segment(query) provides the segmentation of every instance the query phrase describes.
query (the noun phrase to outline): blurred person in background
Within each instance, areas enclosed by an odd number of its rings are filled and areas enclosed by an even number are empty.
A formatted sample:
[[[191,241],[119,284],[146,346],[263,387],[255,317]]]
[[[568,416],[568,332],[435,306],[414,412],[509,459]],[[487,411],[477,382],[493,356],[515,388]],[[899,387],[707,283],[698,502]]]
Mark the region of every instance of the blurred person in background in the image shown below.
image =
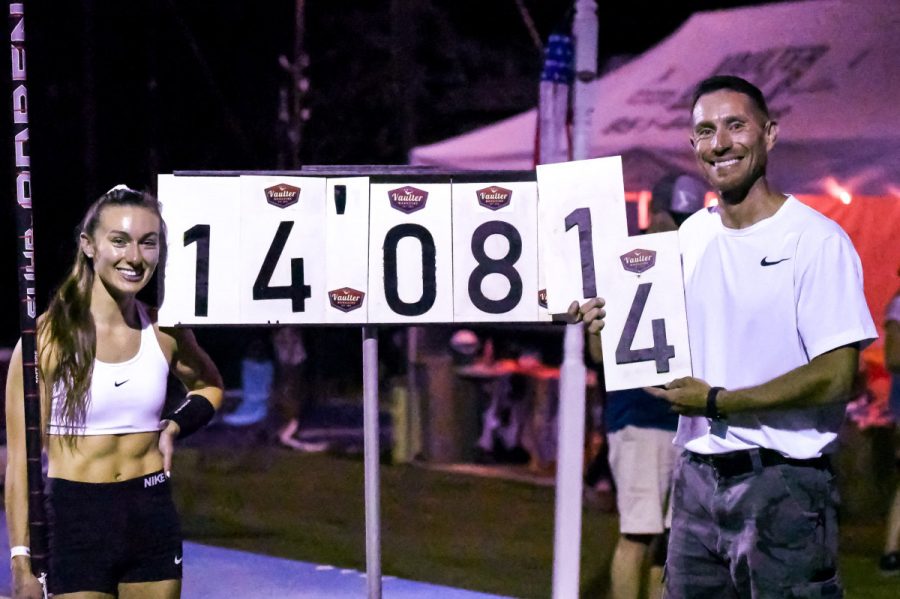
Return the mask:
[[[261,339],[253,339],[248,345],[244,356],[241,362],[241,398],[234,410],[222,416],[222,422],[228,426],[237,427],[247,427],[262,423],[266,420],[268,408],[274,377],[274,364],[268,355],[265,342]]]
[[[900,430],[900,289],[888,304],[884,327],[885,333],[885,366],[891,375],[891,385],[889,405],[895,424],[895,436]],[[880,560],[879,566],[882,573],[888,575],[900,575],[900,484],[897,485],[889,513],[887,525],[884,553]],[[900,469],[900,456],[895,455],[896,464]]]
[[[307,378],[305,365],[308,356],[300,327],[292,326],[281,326],[274,331],[272,338],[276,361],[275,377],[271,396],[273,416],[276,420],[276,434],[279,444],[294,450],[308,452],[320,452],[327,450],[327,443],[302,441],[297,436],[300,430],[301,419],[307,414],[311,406],[310,386]]]

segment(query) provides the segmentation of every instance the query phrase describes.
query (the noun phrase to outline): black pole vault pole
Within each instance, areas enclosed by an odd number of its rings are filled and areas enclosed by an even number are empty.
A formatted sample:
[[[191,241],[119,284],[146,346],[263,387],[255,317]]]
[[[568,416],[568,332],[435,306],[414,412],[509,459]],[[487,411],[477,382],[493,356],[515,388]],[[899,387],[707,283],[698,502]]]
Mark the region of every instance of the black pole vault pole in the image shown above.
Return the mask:
[[[41,456],[41,417],[37,361],[35,276],[33,216],[31,178],[26,68],[24,2],[10,2],[9,7],[11,54],[12,103],[14,163],[13,172],[13,195],[16,199],[16,221],[18,241],[18,280],[20,304],[19,309],[22,346],[28,492],[29,528],[32,572],[46,584],[47,562],[47,527],[44,503]]]

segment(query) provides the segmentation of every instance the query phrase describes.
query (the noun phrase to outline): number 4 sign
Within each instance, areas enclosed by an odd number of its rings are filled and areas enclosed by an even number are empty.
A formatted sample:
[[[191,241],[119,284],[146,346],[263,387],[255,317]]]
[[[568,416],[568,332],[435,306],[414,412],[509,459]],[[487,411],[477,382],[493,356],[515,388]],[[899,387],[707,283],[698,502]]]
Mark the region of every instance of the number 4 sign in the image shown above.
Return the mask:
[[[604,372],[607,391],[611,391],[664,384],[676,378],[691,375],[691,368],[678,238],[676,231],[605,241],[600,251],[598,276],[601,282],[601,294],[607,301],[605,325],[601,339],[604,358]]]

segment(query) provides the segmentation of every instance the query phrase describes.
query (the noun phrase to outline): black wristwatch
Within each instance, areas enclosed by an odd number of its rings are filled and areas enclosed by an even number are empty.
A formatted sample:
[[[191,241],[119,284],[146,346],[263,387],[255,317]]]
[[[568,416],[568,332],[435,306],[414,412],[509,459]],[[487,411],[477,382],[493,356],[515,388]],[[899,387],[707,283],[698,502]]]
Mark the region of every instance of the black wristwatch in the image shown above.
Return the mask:
[[[724,420],[726,416],[718,408],[716,400],[719,393],[725,389],[721,387],[711,387],[707,394],[706,409],[705,413],[706,417],[714,421]]]

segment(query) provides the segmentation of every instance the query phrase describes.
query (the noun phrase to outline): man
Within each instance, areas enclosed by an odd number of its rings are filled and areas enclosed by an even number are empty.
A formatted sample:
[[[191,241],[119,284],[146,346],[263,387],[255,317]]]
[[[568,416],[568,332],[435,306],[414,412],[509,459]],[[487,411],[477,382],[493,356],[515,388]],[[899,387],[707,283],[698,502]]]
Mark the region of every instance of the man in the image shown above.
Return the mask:
[[[719,207],[700,211],[686,221],[679,231],[693,376],[672,381],[663,389],[647,390],[670,403],[681,416],[674,443],[685,449],[676,469],[673,494],[673,519],[666,570],[666,597],[831,597],[843,594],[837,572],[836,491],[828,456],[835,448],[838,428],[857,367],[859,349],[877,337],[864,297],[860,261],[846,234],[833,222],[789,196],[778,193],[766,178],[768,154],[778,139],[778,124],[771,118],[760,90],[738,77],[714,77],[701,82],[693,95],[691,144],[700,169],[719,196]],[[584,318],[591,333],[602,329],[603,301],[598,298],[569,311]]]
[[[616,496],[620,531],[610,568],[611,599],[638,599],[642,586],[647,589],[647,599],[656,599],[662,595],[662,567],[665,561],[666,531],[670,525],[667,515],[673,468],[678,454],[673,444],[678,417],[664,400],[651,396],[641,388],[607,393],[604,420],[609,448],[609,463],[617,490]],[[676,173],[664,176],[653,188],[650,209],[650,224],[646,233],[674,231],[693,213],[703,208],[707,189],[703,183],[689,175]],[[590,336],[588,342],[591,357],[598,365],[603,360],[598,336]],[[649,572],[644,566],[648,556],[651,560]]]

